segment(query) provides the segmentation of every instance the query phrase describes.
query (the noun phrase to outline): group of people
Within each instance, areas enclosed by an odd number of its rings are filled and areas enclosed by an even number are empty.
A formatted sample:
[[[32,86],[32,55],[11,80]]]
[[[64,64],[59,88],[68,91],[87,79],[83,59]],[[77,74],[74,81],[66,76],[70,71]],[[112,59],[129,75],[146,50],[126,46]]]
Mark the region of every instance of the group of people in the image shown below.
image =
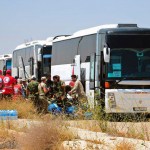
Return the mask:
[[[22,98],[33,102],[36,108],[39,113],[46,113],[47,111],[48,105],[50,101],[56,100],[60,101],[61,105],[66,98],[66,94],[68,94],[72,96],[73,98],[77,98],[80,102],[80,99],[86,99],[84,89],[81,82],[78,80],[76,75],[72,75],[71,77],[71,81],[68,86],[67,84],[66,86],[65,82],[60,79],[60,76],[57,75],[53,76],[53,80],[51,80],[51,75],[49,75],[41,77],[41,82],[37,82],[36,78],[33,75],[31,78],[27,83],[27,80],[26,79],[18,78],[18,79],[11,76],[11,71],[9,70],[6,71],[6,75],[4,76],[3,77],[2,72],[0,69],[0,86],[1,96],[6,97],[11,97],[11,98],[16,100]]]

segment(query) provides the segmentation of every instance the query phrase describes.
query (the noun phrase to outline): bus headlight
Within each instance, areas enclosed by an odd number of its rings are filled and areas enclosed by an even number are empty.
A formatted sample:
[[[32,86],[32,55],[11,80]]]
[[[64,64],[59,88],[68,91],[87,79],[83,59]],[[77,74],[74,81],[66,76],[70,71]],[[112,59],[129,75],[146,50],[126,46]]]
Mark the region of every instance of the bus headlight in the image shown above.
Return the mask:
[[[108,100],[110,108],[116,108],[115,94],[113,93],[108,93]]]

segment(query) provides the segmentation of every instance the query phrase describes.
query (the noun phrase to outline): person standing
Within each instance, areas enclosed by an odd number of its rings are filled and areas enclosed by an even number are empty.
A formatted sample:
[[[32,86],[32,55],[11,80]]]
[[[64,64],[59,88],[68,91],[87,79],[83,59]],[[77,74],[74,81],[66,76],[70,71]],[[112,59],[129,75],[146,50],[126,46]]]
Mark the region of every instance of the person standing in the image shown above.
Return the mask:
[[[53,76],[53,91],[54,95],[56,98],[61,97],[64,95],[65,88],[65,84],[64,81],[60,80],[60,77],[58,75],[54,75],[56,76]]]
[[[47,113],[48,111],[48,104],[47,97],[45,96],[49,91],[48,87],[47,89],[46,81],[46,77],[42,77],[41,79],[41,83],[39,83],[38,87],[39,97],[37,109],[39,113]]]
[[[47,75],[46,79],[47,77],[46,83],[47,87],[49,90],[49,92],[47,92],[46,96],[51,99],[53,95],[53,81],[51,79],[51,75]]]
[[[0,98],[2,98],[2,94],[3,84],[3,80],[4,76],[2,74],[2,70],[0,70]]]
[[[56,75],[57,77],[57,83],[60,94],[61,92],[63,97],[65,94],[65,86],[66,86],[64,81],[62,80],[60,80],[60,76]]]
[[[6,73],[6,74],[3,79],[3,86],[4,84],[3,91],[3,95],[5,98],[8,97],[12,97],[13,93],[14,95],[14,90],[15,80],[11,75],[11,70],[7,70]]]
[[[17,84],[14,85],[14,91],[13,100],[21,100],[22,96],[22,79],[17,79]]]
[[[26,79],[22,79],[22,94],[23,98],[26,98],[26,93],[27,87],[27,83]]]
[[[60,107],[63,107],[64,105],[64,101],[63,101],[65,97],[64,96],[64,92],[65,88],[64,90],[65,84],[61,79],[60,81],[60,77],[58,75],[54,75],[56,76],[53,76],[53,100],[56,100],[57,101],[57,105]]]
[[[38,97],[38,84],[40,83],[37,82],[35,77],[33,75],[31,79],[31,80],[27,86],[26,94],[29,100],[33,102],[34,106],[37,107]]]
[[[0,90],[2,90],[3,86],[3,80],[4,76],[2,74],[2,70],[0,70]]]

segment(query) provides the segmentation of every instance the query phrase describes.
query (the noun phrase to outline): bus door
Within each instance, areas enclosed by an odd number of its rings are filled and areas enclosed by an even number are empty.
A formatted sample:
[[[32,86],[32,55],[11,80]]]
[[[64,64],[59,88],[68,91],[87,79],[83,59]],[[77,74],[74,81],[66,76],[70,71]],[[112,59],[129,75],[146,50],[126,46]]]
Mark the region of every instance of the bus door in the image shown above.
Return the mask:
[[[43,75],[46,75],[51,73],[51,59],[52,55],[50,54],[44,54],[42,60],[43,64],[42,62],[43,70]]]
[[[40,81],[41,77],[46,75],[50,75],[51,73],[51,64],[52,50],[52,46],[45,46],[41,48],[38,48],[38,55],[37,70],[38,70],[37,75],[38,81]]]
[[[51,65],[52,51],[52,46],[44,46],[41,51],[42,53],[42,61],[41,65],[42,75],[41,73],[42,77],[44,75],[50,75],[51,73]]]

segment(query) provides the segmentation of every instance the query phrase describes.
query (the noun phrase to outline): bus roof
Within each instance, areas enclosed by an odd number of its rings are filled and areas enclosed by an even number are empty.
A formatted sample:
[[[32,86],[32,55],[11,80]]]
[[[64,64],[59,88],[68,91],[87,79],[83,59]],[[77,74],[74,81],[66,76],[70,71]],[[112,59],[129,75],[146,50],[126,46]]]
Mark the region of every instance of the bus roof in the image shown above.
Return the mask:
[[[126,27],[131,27],[129,28],[134,27],[135,28],[136,27],[137,29],[137,24],[105,24],[107,25],[102,25],[86,29],[81,30],[74,33],[73,35],[65,37],[60,37],[56,38],[53,42],[55,42],[65,40],[79,37],[93,34],[96,34],[99,30],[104,29],[111,28]]]
[[[27,47],[37,45],[43,45],[41,46],[48,45],[52,45],[52,40],[49,39],[49,38],[46,40],[38,40],[29,42],[19,45],[14,49],[16,50],[21,49]]]
[[[94,34],[96,34],[100,29],[109,28],[117,28],[118,26],[118,24],[110,24],[106,25],[103,25],[90,28],[81,30],[74,33],[73,35],[65,37],[55,38],[57,39],[52,42],[54,42],[64,40],[70,39],[78,37],[83,36]]]
[[[4,60],[7,59],[12,58],[12,54],[3,54],[5,55],[0,55],[0,60]]]

